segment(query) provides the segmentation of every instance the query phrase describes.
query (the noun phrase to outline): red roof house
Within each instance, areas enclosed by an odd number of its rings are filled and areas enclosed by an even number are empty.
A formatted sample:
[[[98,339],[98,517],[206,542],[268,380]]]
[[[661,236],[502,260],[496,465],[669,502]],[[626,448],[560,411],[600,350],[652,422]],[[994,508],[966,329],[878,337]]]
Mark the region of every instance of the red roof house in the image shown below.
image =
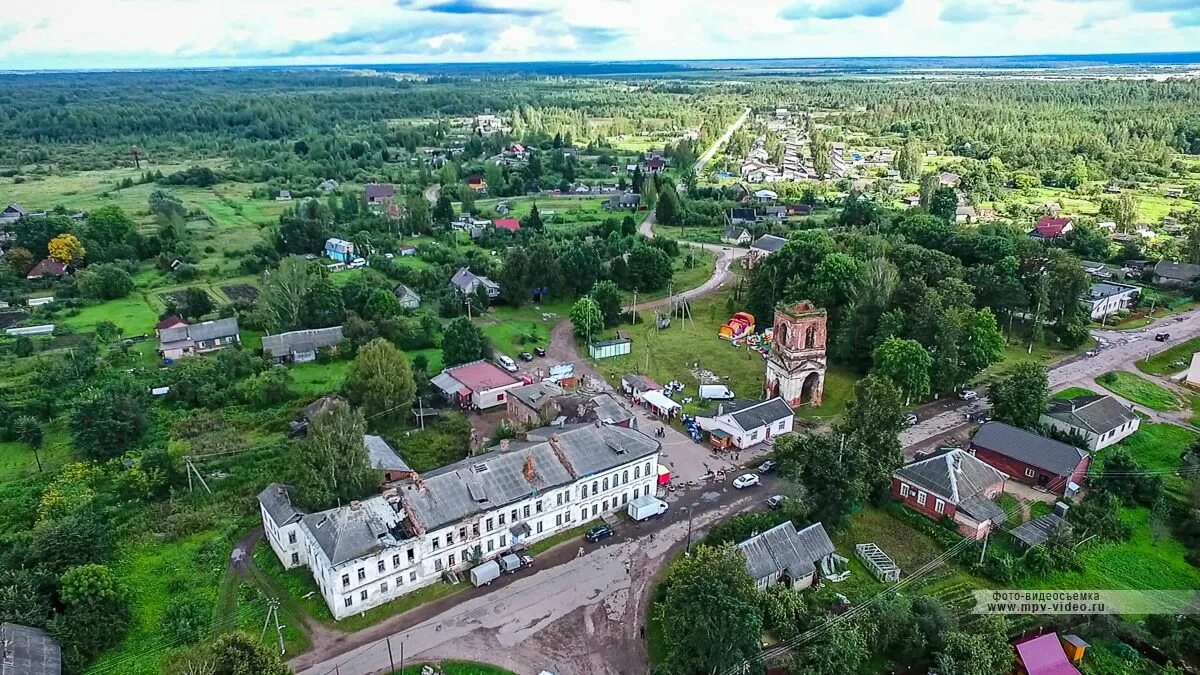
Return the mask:
[[[172,328],[190,325],[178,315],[172,315],[161,320],[155,327],[156,336],[160,335],[161,331]]]
[[[1091,456],[1088,452],[1067,444],[1002,423],[993,421],[982,425],[971,440],[970,449],[976,458],[1008,475],[1011,480],[1042,488],[1057,495],[1072,496],[1082,483],[1090,465]]]
[[[447,400],[478,409],[485,409],[505,404],[508,390],[523,386],[523,382],[491,361],[480,360],[443,370],[440,374],[431,379],[431,383],[440,391]]]
[[[467,184],[471,189],[479,191],[488,188],[485,179],[479,175],[473,175],[467,178]]]
[[[67,275],[69,272],[65,263],[52,258],[45,258],[36,264],[33,268],[29,270],[26,276],[27,280],[33,280],[51,277],[61,277]]]
[[[494,227],[501,229],[505,229],[515,233],[520,230],[521,226],[519,220],[515,218],[501,218],[494,220]]]
[[[1034,229],[1029,234],[1030,238],[1047,240],[1054,239],[1066,234],[1073,229],[1073,218],[1058,218],[1047,215],[1040,218]]]
[[[1049,633],[1014,645],[1017,655],[1017,669],[1013,671],[1027,675],[1080,675],[1080,671],[1069,661],[1057,634]]]

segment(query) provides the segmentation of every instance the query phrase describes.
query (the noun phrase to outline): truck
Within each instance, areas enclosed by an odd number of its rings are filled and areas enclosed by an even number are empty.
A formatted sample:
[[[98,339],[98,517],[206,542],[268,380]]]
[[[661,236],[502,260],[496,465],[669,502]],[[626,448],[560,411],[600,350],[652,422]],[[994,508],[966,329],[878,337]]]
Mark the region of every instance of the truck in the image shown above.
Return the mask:
[[[638,522],[662,515],[668,510],[668,504],[652,495],[647,494],[632,501],[628,504],[627,512],[630,518]]]
[[[478,587],[489,584],[501,576],[501,569],[499,564],[495,560],[491,560],[474,567],[470,571],[471,582],[473,586]]]
[[[511,553],[502,556],[499,560],[500,565],[504,572],[511,574],[525,567],[533,565],[533,558],[527,555]]]

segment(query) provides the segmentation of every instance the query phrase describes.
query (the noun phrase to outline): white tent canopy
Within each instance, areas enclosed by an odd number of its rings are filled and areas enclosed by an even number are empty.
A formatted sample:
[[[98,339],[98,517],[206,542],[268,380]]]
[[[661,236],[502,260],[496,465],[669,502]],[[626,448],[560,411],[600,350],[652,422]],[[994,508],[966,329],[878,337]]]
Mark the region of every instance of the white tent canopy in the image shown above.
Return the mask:
[[[661,413],[666,414],[682,407],[679,403],[669,398],[660,391],[656,390],[651,390],[643,393],[640,397]]]

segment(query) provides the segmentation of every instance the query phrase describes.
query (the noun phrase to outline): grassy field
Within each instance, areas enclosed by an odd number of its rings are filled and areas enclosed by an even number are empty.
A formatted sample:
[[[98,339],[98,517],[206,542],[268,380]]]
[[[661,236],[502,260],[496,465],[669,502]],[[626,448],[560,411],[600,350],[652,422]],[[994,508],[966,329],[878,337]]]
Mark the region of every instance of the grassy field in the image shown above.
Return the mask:
[[[1171,472],[1179,469],[1182,455],[1200,436],[1196,433],[1172,424],[1142,422],[1138,431],[1124,439],[1113,447],[1126,450],[1145,469],[1150,471]],[[1168,490],[1182,495],[1186,488],[1183,479],[1174,475],[1163,475],[1164,483]],[[1102,467],[1107,452],[1096,455],[1096,469]]]
[[[157,675],[161,670],[161,665],[175,646],[162,634],[161,621],[169,602],[181,596],[194,596],[215,605],[218,581],[225,568],[231,543],[204,531],[169,543],[141,542],[127,549],[116,566],[116,571],[129,589],[133,613],[133,623],[124,640],[115,648],[108,651],[90,667],[89,672],[119,672],[134,675]]]
[[[128,297],[109,301],[64,313],[64,318],[55,322],[59,325],[81,331],[91,331],[102,321],[113,322],[125,336],[152,334],[159,319],[159,312],[153,307],[147,295],[136,292]]]
[[[58,425],[46,427],[43,443],[36,456],[32,449],[21,441],[0,441],[0,483],[15,479],[38,472],[37,460],[40,455],[43,471],[52,473],[72,459],[69,437],[65,429]]]
[[[615,386],[623,374],[644,373],[662,385],[675,379],[686,385],[681,397],[697,397],[700,381],[696,378],[700,371],[708,371],[742,398],[757,398],[761,396],[765,366],[759,353],[717,338],[718,328],[728,319],[724,300],[725,294],[695,302],[692,306],[693,320],[687,322],[676,319],[670,327],[660,331],[655,329],[653,312],[640,313],[637,325],[623,324],[608,331],[627,330],[633,341],[631,354],[597,361],[594,366]],[[854,381],[853,375],[834,366],[827,373],[824,405],[819,408],[804,407],[797,411],[798,415],[815,418],[833,417],[842,411]],[[695,413],[712,407],[697,399],[683,406],[686,413]]]
[[[597,224],[609,217],[622,218],[627,212],[606,211],[603,207],[604,199],[594,198],[551,197],[523,197],[502,200],[509,202],[511,210],[507,215],[497,216],[494,211],[494,207],[500,200],[481,200],[476,203],[478,209],[488,218],[501,217],[510,217],[522,219],[527,217],[536,203],[543,222],[553,231],[569,231]],[[635,214],[640,221],[641,214]]]
[[[1096,392],[1088,388],[1073,386],[1074,387],[1069,387],[1053,394],[1051,398],[1060,399],[1064,399],[1068,400],[1080,397],[1095,395]]]
[[[1096,382],[1110,391],[1135,403],[1143,405],[1154,410],[1163,411],[1178,410],[1181,406],[1179,398],[1172,392],[1161,386],[1130,373],[1122,371],[1112,371],[1097,378]]]
[[[1186,370],[1191,361],[1192,354],[1200,350],[1200,336],[1175,345],[1170,348],[1148,358],[1137,361],[1137,368],[1143,372],[1153,375],[1166,376]]]
[[[1127,542],[1103,543],[1088,547],[1083,554],[1084,570],[1077,572],[1057,572],[1041,578],[1031,576],[1023,585],[1030,588],[1047,589],[1180,589],[1200,587],[1200,570],[1186,562],[1187,549],[1178,541],[1168,536],[1156,540],[1148,523],[1148,510],[1143,508],[1121,509],[1121,519],[1131,526],[1132,538]]]

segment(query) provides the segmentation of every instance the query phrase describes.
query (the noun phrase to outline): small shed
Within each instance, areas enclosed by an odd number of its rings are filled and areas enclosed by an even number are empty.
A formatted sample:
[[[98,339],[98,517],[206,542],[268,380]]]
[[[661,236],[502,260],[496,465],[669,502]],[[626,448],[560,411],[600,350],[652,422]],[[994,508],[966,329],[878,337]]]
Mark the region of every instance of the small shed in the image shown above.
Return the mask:
[[[888,555],[881,550],[874,542],[856,544],[856,553],[859,558],[876,579],[882,583],[897,582],[900,578],[901,570]]]
[[[671,417],[679,413],[682,407],[679,403],[671,399],[660,391],[656,390],[644,392],[641,396],[641,402],[655,414],[665,417]]]
[[[617,338],[608,340],[592,341],[589,345],[589,355],[594,359],[600,359],[626,355],[630,354],[632,341],[627,338]]]

